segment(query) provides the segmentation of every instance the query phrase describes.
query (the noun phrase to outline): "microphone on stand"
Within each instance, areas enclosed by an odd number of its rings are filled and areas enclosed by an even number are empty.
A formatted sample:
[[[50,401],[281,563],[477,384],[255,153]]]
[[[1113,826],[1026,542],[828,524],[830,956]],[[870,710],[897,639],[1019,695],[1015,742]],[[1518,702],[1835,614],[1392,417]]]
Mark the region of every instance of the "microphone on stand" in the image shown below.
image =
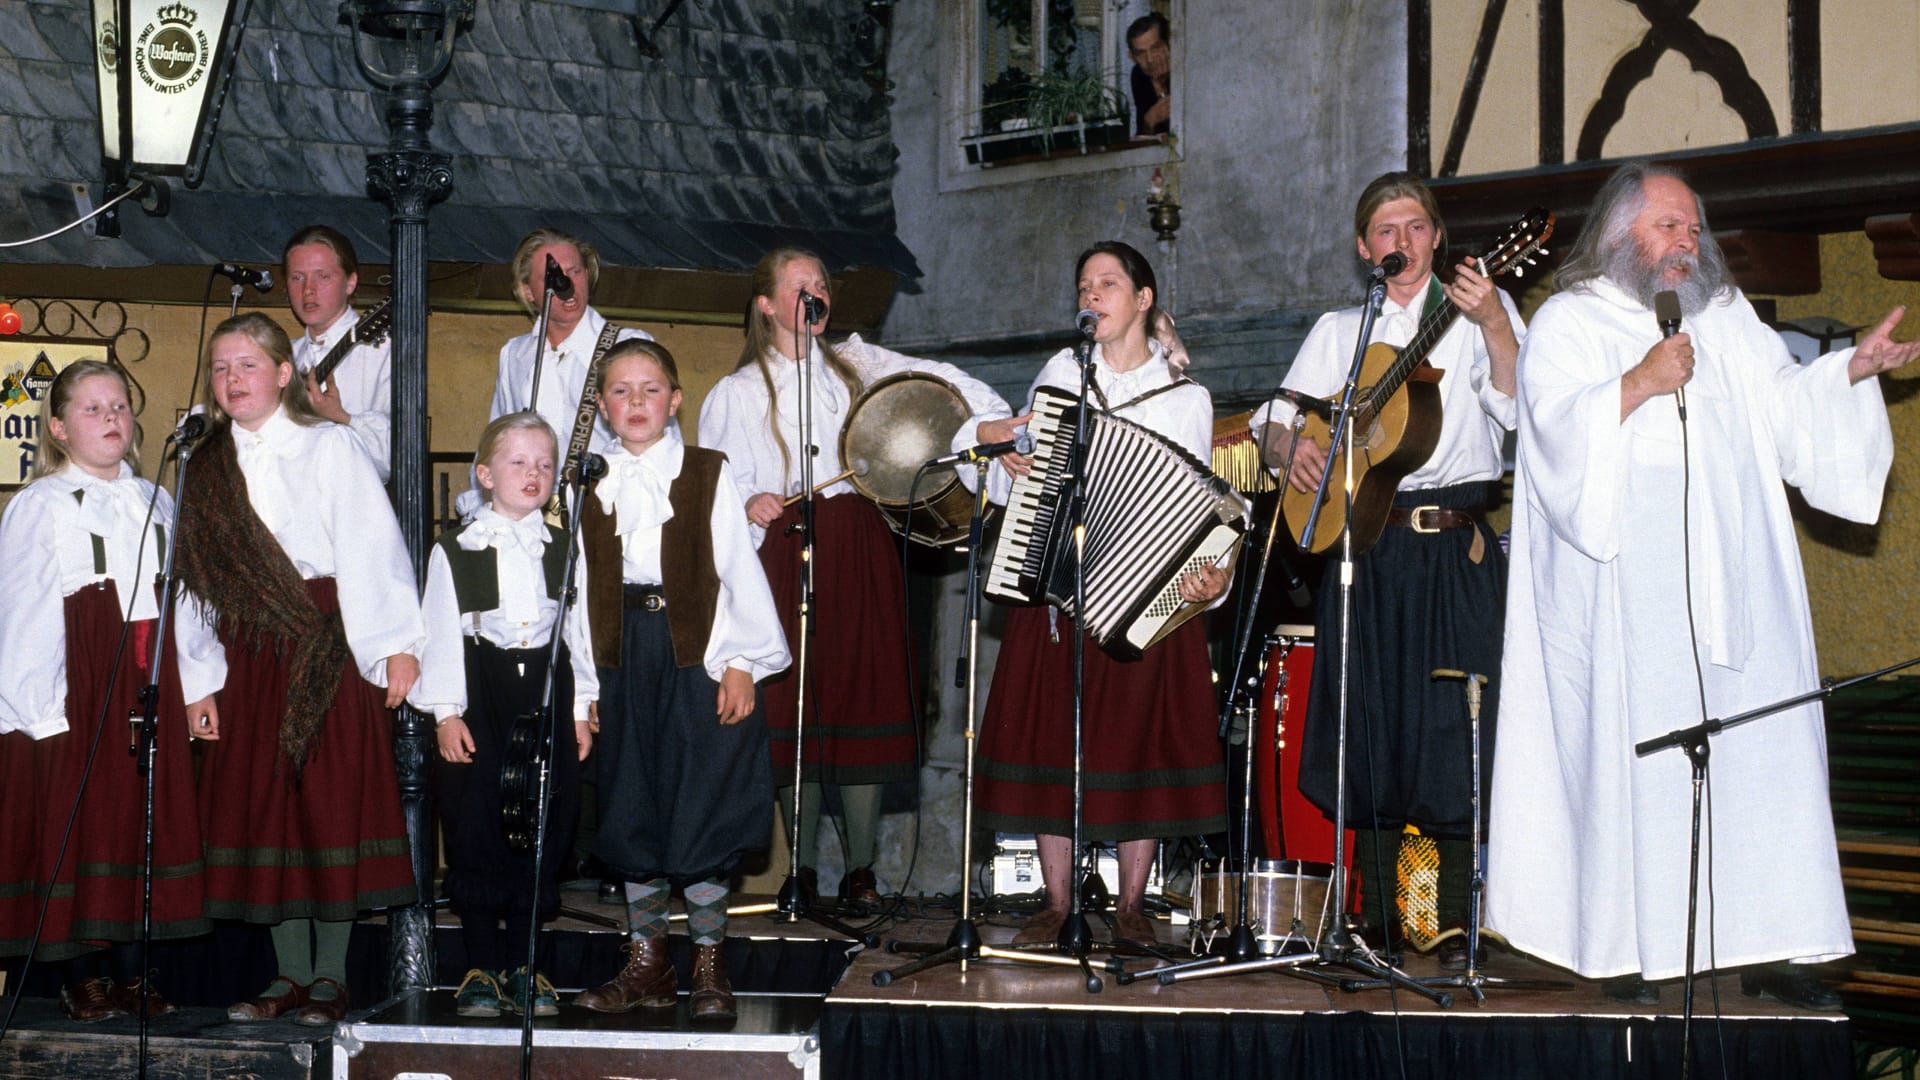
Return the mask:
[[[1377,283],[1398,275],[1406,268],[1407,262],[1405,255],[1399,252],[1391,252],[1382,259],[1370,272],[1370,280]]]
[[[1080,310],[1076,316],[1076,326],[1078,331],[1084,338],[1092,339],[1100,318],[1099,314],[1091,310]]]
[[[544,275],[544,287],[562,301],[572,299],[575,285],[569,275],[562,271],[553,255],[547,254]]]
[[[203,413],[196,412],[188,414],[166,439],[167,444],[191,445],[206,435],[210,426],[207,418]]]
[[[982,444],[960,451],[932,459],[926,463],[926,468],[931,468],[990,459],[1009,453],[1030,455],[1036,446],[1030,432],[1020,431],[1013,440]]]
[[[1673,290],[1662,290],[1654,296],[1654,310],[1663,338],[1671,338],[1681,331],[1682,313],[1677,293]],[[1680,420],[1684,423],[1686,419],[1686,401],[1683,385],[1675,390],[1677,408]]]
[[[1275,389],[1276,396],[1294,405],[1299,412],[1316,414],[1324,419],[1330,420],[1336,403],[1328,399],[1312,396],[1283,387]]]
[[[825,318],[828,305],[824,299],[813,295],[805,290],[801,290],[799,297],[808,326],[819,322]]]
[[[225,262],[214,265],[214,273],[228,278],[239,284],[248,285],[263,293],[271,291],[274,284],[270,270],[264,269],[257,270]]]
[[[595,453],[587,453],[581,457],[576,473],[575,482],[577,486],[583,488],[606,475],[608,468],[606,460],[602,455]]]

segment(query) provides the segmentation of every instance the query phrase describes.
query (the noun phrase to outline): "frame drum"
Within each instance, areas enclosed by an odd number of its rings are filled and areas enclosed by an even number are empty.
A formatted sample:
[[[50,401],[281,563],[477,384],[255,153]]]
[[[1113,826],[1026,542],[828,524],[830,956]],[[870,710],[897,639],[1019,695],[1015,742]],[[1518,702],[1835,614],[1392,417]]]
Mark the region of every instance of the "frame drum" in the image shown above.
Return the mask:
[[[1256,859],[1248,879],[1248,921],[1254,930],[1257,952],[1264,957],[1316,947],[1333,914],[1326,900],[1333,868],[1326,864],[1288,860]],[[1195,928],[1213,925],[1225,930],[1234,926],[1237,917],[1236,896],[1240,876],[1229,869],[1202,874],[1195,883],[1192,913]],[[1288,950],[1289,941],[1300,947]]]
[[[847,479],[860,494],[872,501],[895,532],[926,546],[939,547],[962,542],[968,535],[974,497],[959,481],[955,466],[941,466],[921,474],[916,498],[914,480],[924,463],[950,452],[953,436],[972,413],[964,398],[944,378],[909,370],[875,381],[853,406],[840,437],[840,460],[855,473]]]

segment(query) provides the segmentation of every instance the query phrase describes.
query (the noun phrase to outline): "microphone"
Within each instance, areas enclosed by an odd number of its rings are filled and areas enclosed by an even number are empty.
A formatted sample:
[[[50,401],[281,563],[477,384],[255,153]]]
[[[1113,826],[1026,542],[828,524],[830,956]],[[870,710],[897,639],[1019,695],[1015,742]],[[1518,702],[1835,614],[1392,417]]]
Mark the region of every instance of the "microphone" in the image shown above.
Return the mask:
[[[583,455],[578,465],[575,481],[577,485],[583,487],[605,476],[608,469],[606,459],[601,455],[594,452]]]
[[[1076,316],[1076,326],[1080,334],[1089,339],[1093,338],[1100,316],[1092,310],[1080,310]]]
[[[1406,268],[1407,260],[1401,252],[1391,252],[1382,259],[1380,263],[1373,268],[1370,274],[1370,279],[1374,282],[1382,282],[1389,278],[1396,276]]]
[[[1316,414],[1327,420],[1331,419],[1334,403],[1328,399],[1316,397],[1283,387],[1274,390],[1277,397],[1294,405],[1299,412]]]
[[[799,300],[804,312],[806,321],[809,325],[820,322],[825,317],[828,305],[825,299],[813,295],[802,289],[799,294]]]
[[[263,293],[271,291],[274,285],[273,278],[270,270],[262,269],[256,270],[225,262],[214,265],[213,272],[228,278],[239,284],[248,285]]]
[[[546,258],[544,277],[544,288],[562,300],[570,300],[574,292],[574,285],[571,277],[562,271],[553,255],[549,253]]]
[[[928,461],[925,467],[930,468],[986,460],[1009,453],[1031,454],[1036,446],[1030,432],[1020,431],[1014,439],[1000,442],[982,444]]]
[[[203,413],[196,412],[188,414],[167,438],[166,444],[190,445],[206,435],[209,429],[209,422]]]
[[[1662,290],[1654,296],[1654,310],[1663,338],[1670,338],[1679,333],[1682,321],[1682,313],[1677,293],[1673,290]],[[1682,423],[1686,418],[1686,407],[1684,386],[1675,388],[1677,409]]]

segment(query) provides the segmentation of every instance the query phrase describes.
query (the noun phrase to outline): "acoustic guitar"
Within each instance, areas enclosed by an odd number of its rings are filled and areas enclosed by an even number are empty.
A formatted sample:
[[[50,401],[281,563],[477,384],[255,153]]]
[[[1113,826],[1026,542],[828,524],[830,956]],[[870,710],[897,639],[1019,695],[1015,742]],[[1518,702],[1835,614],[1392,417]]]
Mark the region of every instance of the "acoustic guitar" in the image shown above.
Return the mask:
[[[377,345],[388,337],[392,323],[392,298],[388,297],[366,312],[342,340],[336,343],[312,369],[312,374],[317,384],[324,388],[336,370],[354,348],[360,345]]]
[[[1461,313],[1444,295],[1438,306],[1423,318],[1415,335],[1403,349],[1377,342],[1366,349],[1353,405],[1354,443],[1360,450],[1353,463],[1352,538],[1356,554],[1367,550],[1379,539],[1400,480],[1424,464],[1437,444],[1442,424],[1442,405],[1438,383],[1444,372],[1426,363],[1429,354]],[[1534,207],[1475,262],[1479,272],[1490,279],[1512,272],[1518,277],[1553,232],[1554,215]],[[1345,475],[1347,450],[1328,458],[1328,495],[1310,544],[1302,540],[1301,547],[1317,555],[1335,546],[1348,513],[1337,488]],[[1287,482],[1283,486],[1283,513],[1292,535],[1301,540],[1313,508],[1315,491],[1301,492]],[[1330,409],[1307,408],[1303,436],[1325,448],[1331,444]]]

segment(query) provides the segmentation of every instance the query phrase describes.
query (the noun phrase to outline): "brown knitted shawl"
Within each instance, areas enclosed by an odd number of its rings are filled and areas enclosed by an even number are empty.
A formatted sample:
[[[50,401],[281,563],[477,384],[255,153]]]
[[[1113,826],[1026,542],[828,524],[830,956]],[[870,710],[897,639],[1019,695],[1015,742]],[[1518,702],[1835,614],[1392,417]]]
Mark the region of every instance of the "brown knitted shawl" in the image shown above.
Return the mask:
[[[194,456],[193,483],[179,513],[177,528],[177,565],[182,583],[214,613],[222,638],[254,650],[270,644],[277,659],[288,666],[288,689],[279,731],[279,748],[298,774],[303,767],[337,691],[342,668],[352,658],[339,617],[319,611],[296,567],[251,507],[244,475],[239,468],[230,423],[217,427]],[[265,718],[233,717],[231,722],[262,722]]]

